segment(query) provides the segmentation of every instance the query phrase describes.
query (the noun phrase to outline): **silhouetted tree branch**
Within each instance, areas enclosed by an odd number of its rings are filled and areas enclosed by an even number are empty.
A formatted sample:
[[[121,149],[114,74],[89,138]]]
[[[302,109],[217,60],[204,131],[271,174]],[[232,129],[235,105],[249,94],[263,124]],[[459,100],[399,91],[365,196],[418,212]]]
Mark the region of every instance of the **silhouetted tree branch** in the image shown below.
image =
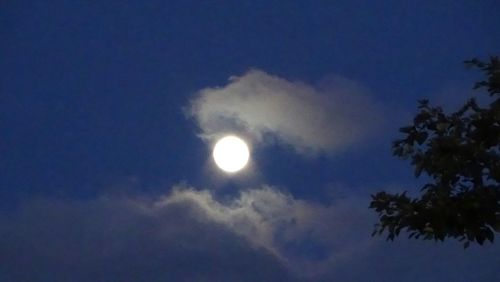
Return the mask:
[[[487,76],[486,80],[475,83],[474,89],[485,88],[489,94],[491,100],[489,105],[483,108],[476,103],[475,99],[468,100],[458,111],[448,114],[438,106],[431,106],[428,100],[419,101],[418,112],[414,118],[412,125],[400,128],[400,132],[404,134],[404,138],[393,142],[393,154],[403,159],[409,159],[414,167],[416,178],[423,173],[429,175],[430,181],[422,187],[420,197],[412,198],[403,193],[395,194],[380,192],[372,196],[370,207],[378,213],[379,220],[372,235],[388,232],[387,240],[392,240],[403,231],[409,232],[409,237],[438,240],[442,241],[447,238],[456,238],[464,242],[464,247],[468,247],[471,241],[482,245],[485,240],[494,241],[495,232],[500,232],[500,64],[498,57],[491,57],[487,63],[474,59],[465,62],[466,66],[478,68]]]

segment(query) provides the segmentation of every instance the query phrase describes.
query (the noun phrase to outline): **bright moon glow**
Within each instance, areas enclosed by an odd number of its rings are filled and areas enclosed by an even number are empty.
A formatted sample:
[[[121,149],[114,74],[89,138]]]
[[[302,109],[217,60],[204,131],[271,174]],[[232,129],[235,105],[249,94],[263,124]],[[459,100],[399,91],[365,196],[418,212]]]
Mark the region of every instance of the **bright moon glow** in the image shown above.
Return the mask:
[[[247,163],[249,159],[249,149],[246,143],[241,139],[235,136],[226,136],[219,140],[216,144],[213,150],[213,157],[215,162],[219,168],[226,172],[231,173],[236,172],[244,168]]]

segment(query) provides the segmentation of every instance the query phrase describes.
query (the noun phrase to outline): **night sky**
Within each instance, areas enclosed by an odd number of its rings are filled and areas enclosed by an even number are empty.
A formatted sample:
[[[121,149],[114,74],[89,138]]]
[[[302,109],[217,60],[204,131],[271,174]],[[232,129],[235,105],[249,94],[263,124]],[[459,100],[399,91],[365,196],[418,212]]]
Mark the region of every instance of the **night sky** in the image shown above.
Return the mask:
[[[414,178],[412,165],[391,155],[391,142],[398,137],[398,128],[407,125],[416,111],[417,100],[424,98],[451,110],[473,95],[485,95],[471,88],[482,74],[464,67],[463,60],[486,57],[500,54],[499,1],[57,1],[3,1],[0,5],[0,281],[424,281],[500,281],[500,246],[488,243],[463,250],[462,243],[407,240],[405,234],[393,242],[370,235],[377,218],[369,207],[370,195],[380,190],[417,193],[423,180]],[[212,159],[212,148],[216,139],[229,132],[245,138],[251,149],[251,163],[239,173],[227,174],[218,169]]]

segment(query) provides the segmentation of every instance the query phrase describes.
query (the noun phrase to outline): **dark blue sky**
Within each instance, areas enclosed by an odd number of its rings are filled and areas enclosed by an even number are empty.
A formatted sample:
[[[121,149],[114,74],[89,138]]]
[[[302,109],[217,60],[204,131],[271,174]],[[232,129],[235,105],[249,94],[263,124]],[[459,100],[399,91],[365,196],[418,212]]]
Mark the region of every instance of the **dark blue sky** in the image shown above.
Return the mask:
[[[272,185],[300,200],[306,200],[316,204],[357,196],[353,202],[365,209],[371,193],[380,189],[404,190],[415,184],[411,166],[390,156],[390,143],[397,135],[397,128],[405,124],[414,111],[417,99],[425,97],[452,103],[469,90],[479,73],[463,68],[462,60],[498,54],[500,47],[498,1],[480,1],[90,1],[4,1],[0,6],[0,210],[16,219],[20,205],[29,213],[32,198],[57,199],[67,205],[95,200],[110,193],[130,193],[139,197],[169,193],[171,187],[181,183],[201,189],[218,189],[218,185],[230,187]],[[210,147],[196,135],[200,131],[193,119],[186,118],[185,109],[199,90],[208,87],[224,87],[231,76],[240,76],[250,69],[257,69],[289,81],[316,85],[329,75],[341,75],[366,88],[372,100],[382,106],[387,124],[374,135],[341,152],[304,157],[285,144],[255,146],[253,160],[259,169],[257,178],[217,181],[209,177]],[[243,280],[233,268],[231,276],[211,276],[212,272],[194,267],[201,257],[182,249],[175,249],[203,277],[230,277]],[[340,273],[345,281],[364,281],[356,270],[369,263],[344,261]],[[227,257],[242,255],[250,261],[249,250],[228,231],[232,252]],[[56,209],[50,204],[39,211],[47,225],[66,230],[65,220],[51,220],[49,209]],[[7,224],[3,231],[27,239],[12,244],[22,246],[31,240],[27,231]],[[322,254],[321,248],[309,242],[293,251],[306,256]],[[279,280],[290,274],[275,260],[266,265]],[[480,250],[459,253],[465,257],[448,266],[464,264],[481,254]],[[483,281],[499,277],[500,272],[487,263],[482,269],[487,272]],[[455,281],[444,266],[432,279]],[[387,262],[379,271],[411,272],[410,265],[392,269]],[[232,260],[225,257],[211,267],[246,267],[227,263]],[[17,272],[0,268],[0,275],[18,281]],[[180,270],[172,277],[180,281],[189,281],[185,273]],[[21,268],[38,263],[33,259],[24,263],[16,262],[11,265]],[[80,269],[73,274],[84,282],[90,278]],[[454,245],[441,251],[456,254],[460,245]],[[376,251],[366,251],[366,261],[381,254]],[[153,281],[146,276],[138,276],[131,281]],[[394,242],[392,256],[399,259],[400,254]],[[46,241],[63,235],[48,233]],[[104,271],[100,278],[118,277]],[[78,227],[85,230],[94,228],[91,223]],[[171,261],[158,259],[156,263],[170,265]],[[140,233],[130,240],[136,242],[142,237]],[[51,271],[49,263],[39,271]],[[418,253],[418,244],[408,248]],[[407,276],[400,281],[418,281]],[[73,239],[78,244],[84,245],[83,239]],[[90,239],[89,248],[96,247]],[[39,256],[51,254],[50,249]],[[251,256],[269,256],[258,253]],[[368,230],[373,222],[367,221]],[[183,232],[192,233],[188,227]]]

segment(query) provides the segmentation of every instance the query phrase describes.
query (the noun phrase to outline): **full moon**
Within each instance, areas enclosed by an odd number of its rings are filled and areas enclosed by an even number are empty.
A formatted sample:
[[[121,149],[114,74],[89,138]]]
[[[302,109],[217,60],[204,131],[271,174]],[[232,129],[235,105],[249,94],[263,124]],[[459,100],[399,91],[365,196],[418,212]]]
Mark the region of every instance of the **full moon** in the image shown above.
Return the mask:
[[[238,137],[229,135],[231,136],[226,136],[217,141],[214,147],[213,152],[213,156],[214,160],[218,167],[224,171],[229,173],[233,173],[238,171],[245,167],[248,162],[249,158],[249,149],[247,145],[243,140]]]

